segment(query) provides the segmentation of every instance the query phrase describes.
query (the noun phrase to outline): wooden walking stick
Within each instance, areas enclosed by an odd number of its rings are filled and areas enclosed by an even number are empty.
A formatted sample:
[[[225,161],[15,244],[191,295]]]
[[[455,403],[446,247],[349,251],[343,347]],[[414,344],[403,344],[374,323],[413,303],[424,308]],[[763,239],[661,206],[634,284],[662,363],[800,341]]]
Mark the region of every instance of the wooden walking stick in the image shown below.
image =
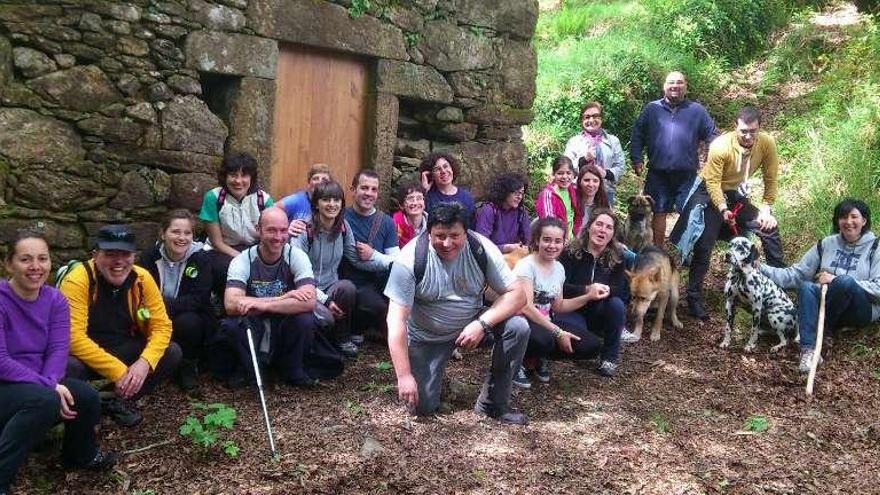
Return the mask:
[[[806,386],[806,394],[810,397],[813,393],[816,372],[821,356],[825,318],[825,305],[827,289],[827,284],[822,284],[821,289],[819,311],[817,326],[817,334],[816,343],[811,360],[809,373]]]

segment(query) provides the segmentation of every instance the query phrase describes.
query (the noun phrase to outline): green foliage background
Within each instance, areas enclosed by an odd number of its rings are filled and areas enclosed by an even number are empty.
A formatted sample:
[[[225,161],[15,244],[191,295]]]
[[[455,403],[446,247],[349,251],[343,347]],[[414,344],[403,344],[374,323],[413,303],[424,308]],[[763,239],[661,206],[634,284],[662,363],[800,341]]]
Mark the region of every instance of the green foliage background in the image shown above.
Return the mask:
[[[843,7],[823,1],[741,0],[671,0],[613,1],[564,0],[557,9],[540,14],[535,40],[539,58],[535,118],[524,134],[529,153],[532,195],[546,183],[551,160],[563,150],[566,140],[580,130],[579,109],[584,102],[598,99],[605,107],[604,127],[628,147],[632,125],[644,103],[660,97],[662,79],[669,70],[680,69],[689,77],[689,96],[707,106],[719,127],[728,127],[736,110],[744,103],[725,96],[725,90],[743,74],[758,76],[757,93],[747,100],[760,106],[775,105],[775,117],[764,125],[777,136],[782,158],[781,194],[775,208],[790,252],[800,254],[808,243],[829,231],[830,210],[840,198],[850,195],[866,199],[874,211],[879,211],[880,155],[880,43],[877,18],[867,15],[856,25],[831,28],[812,21],[818,11]],[[617,199],[622,200],[639,186],[631,172],[622,178]]]

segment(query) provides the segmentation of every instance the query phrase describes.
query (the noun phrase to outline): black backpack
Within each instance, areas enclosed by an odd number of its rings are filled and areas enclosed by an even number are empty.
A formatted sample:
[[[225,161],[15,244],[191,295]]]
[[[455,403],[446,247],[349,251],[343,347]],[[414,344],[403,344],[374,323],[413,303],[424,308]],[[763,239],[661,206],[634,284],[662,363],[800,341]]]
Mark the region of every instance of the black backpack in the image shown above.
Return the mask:
[[[421,233],[416,241],[414,265],[413,269],[415,278],[416,286],[420,283],[424,276],[426,267],[429,244],[428,232]],[[470,249],[474,256],[481,270],[485,276],[488,263],[488,256],[485,249],[477,236],[469,230],[467,232],[467,239]]]

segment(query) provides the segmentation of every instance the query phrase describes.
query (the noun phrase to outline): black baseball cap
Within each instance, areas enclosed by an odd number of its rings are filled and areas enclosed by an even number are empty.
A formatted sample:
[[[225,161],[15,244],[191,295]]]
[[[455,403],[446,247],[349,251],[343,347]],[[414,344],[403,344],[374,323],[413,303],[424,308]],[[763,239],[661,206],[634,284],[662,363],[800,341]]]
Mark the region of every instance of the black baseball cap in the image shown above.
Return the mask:
[[[131,231],[127,225],[122,225],[114,224],[105,226],[98,230],[96,241],[96,248],[104,250],[119,250],[123,251],[136,252],[135,239],[135,235]]]

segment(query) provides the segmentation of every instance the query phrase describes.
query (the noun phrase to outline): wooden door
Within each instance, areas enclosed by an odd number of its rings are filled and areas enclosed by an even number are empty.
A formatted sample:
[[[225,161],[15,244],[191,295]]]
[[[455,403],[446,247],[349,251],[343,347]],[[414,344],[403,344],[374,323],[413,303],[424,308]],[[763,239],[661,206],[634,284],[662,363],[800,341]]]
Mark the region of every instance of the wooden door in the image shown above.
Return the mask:
[[[364,164],[367,109],[368,69],[364,60],[345,55],[315,50],[299,46],[288,45],[281,47],[278,59],[270,191],[274,198],[279,199],[305,186],[309,167],[315,163],[327,163],[331,168],[333,177],[347,190],[353,176]]]

